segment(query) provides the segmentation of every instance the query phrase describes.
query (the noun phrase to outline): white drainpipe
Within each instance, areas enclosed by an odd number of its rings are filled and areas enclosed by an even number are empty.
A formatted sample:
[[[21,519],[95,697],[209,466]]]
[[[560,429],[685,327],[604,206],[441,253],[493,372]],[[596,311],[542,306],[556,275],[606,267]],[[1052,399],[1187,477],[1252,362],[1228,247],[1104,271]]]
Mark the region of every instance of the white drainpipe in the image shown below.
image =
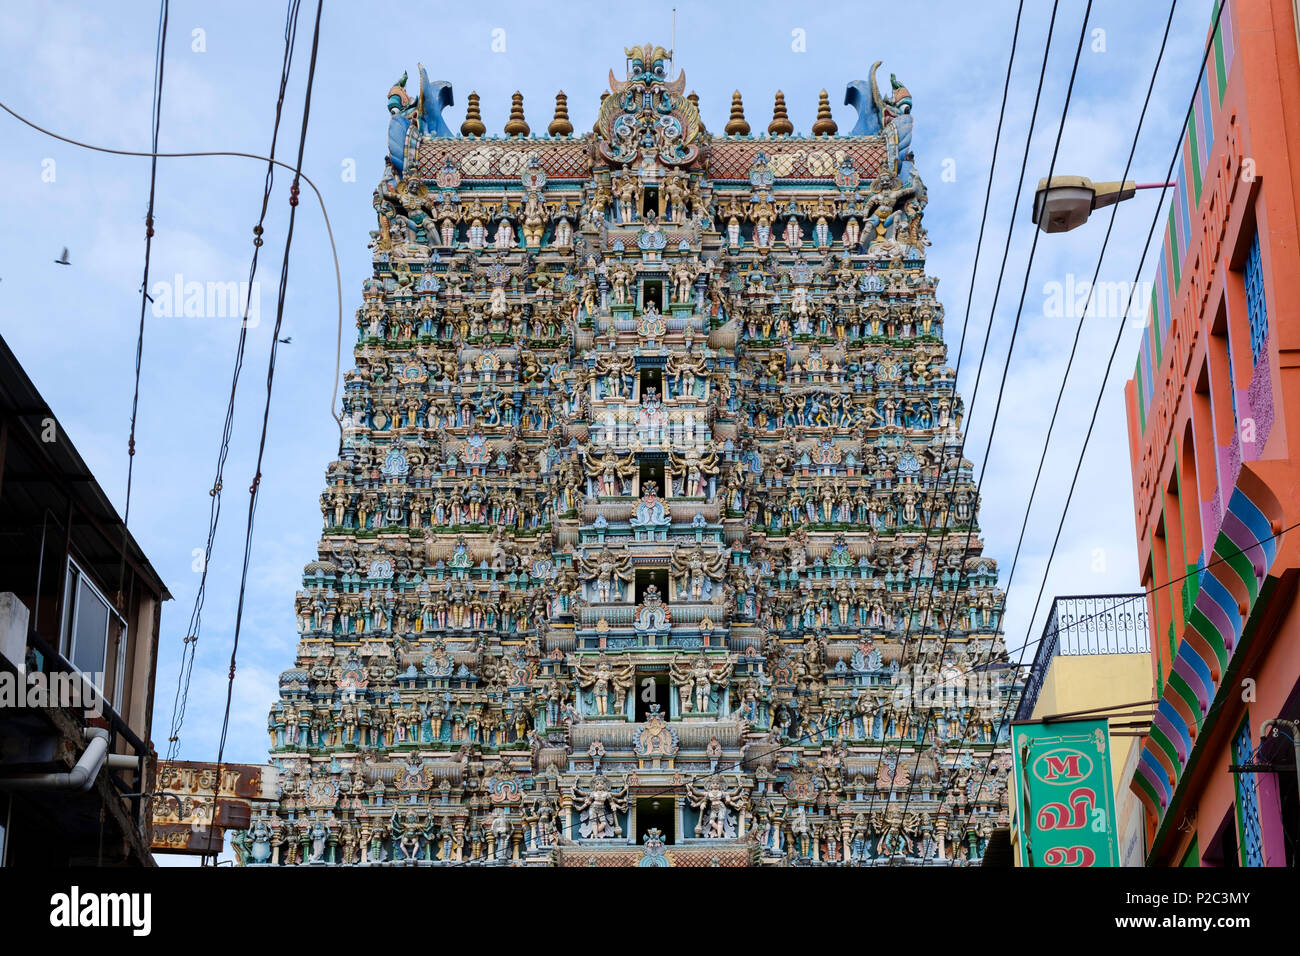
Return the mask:
[[[86,728],[84,732],[88,740],[86,748],[72,771],[60,772],[19,774],[0,778],[0,789],[13,790],[43,790],[48,789],[86,791],[92,787],[107,756],[111,765],[118,762],[107,754],[109,735],[107,730],[100,728]],[[139,766],[135,758],[125,758],[131,761],[131,768]]]

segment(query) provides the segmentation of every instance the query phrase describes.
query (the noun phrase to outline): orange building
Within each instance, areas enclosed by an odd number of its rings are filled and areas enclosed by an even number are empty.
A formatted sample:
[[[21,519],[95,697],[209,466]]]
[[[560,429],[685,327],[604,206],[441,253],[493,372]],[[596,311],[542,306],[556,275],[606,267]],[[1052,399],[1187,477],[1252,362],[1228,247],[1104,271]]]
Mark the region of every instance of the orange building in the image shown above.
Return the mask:
[[[1153,287],[1150,320],[1126,395],[1142,585],[1148,592],[1157,708],[1133,768],[1131,788],[1143,805],[1148,865],[1294,866],[1300,817],[1291,742],[1283,735],[1261,730],[1268,719],[1300,717],[1300,393],[1300,48],[1295,0],[1229,0],[1219,18],[1198,86]]]

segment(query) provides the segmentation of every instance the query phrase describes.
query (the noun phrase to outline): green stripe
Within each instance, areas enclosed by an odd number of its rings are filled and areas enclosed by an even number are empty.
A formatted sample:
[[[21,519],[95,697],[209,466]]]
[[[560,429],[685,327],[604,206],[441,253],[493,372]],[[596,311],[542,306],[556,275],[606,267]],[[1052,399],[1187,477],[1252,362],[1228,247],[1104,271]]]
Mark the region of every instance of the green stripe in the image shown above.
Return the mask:
[[[1160,612],[1160,599],[1158,594],[1152,602],[1153,615],[1152,630],[1152,635],[1158,635],[1161,629]],[[1148,534],[1148,553],[1152,556],[1153,574],[1153,579],[1151,583],[1154,587],[1154,533],[1149,529]],[[1157,696],[1162,691],[1162,676],[1159,669],[1159,655],[1157,654],[1158,671],[1157,676]]]
[[[1181,467],[1181,440],[1175,436],[1174,445],[1174,469],[1177,479],[1177,496],[1182,556],[1182,567],[1186,570],[1188,557],[1187,536],[1187,520],[1184,506],[1185,490],[1185,476]],[[1188,576],[1183,578],[1183,584],[1181,588],[1184,621],[1188,617],[1191,600],[1195,592],[1188,590],[1197,587],[1197,578]]]
[[[1173,557],[1168,531],[1170,527],[1170,520],[1168,510],[1164,503],[1164,498],[1162,494],[1162,514],[1164,526],[1166,530],[1165,538],[1166,542],[1166,567],[1167,581],[1172,582],[1174,578],[1173,571]],[[1172,587],[1166,587],[1165,591],[1169,596],[1169,608],[1170,612],[1169,627],[1169,646],[1172,666],[1172,661],[1176,647],[1175,622],[1177,618],[1174,607],[1174,596]]]
[[[1227,653],[1225,640],[1215,624],[1199,609],[1194,606],[1189,620],[1190,624],[1215,653],[1219,666],[1220,674],[1224,673],[1227,663]]]
[[[1183,764],[1181,759],[1178,755],[1177,750],[1161,729],[1153,725],[1151,729],[1150,738],[1158,747],[1166,753],[1175,769],[1175,787],[1181,774]]]
[[[1160,796],[1144,774],[1147,768],[1143,767],[1139,764],[1139,772],[1135,773],[1132,781],[1141,788],[1150,798],[1159,815],[1163,812]]]
[[[1254,567],[1245,553],[1239,550],[1236,554],[1226,559],[1226,563],[1234,570],[1244,583],[1249,593],[1249,598],[1247,608],[1247,615],[1253,606],[1258,596],[1259,583],[1255,576]],[[1232,543],[1231,547],[1236,551],[1236,546]]]
[[[1140,433],[1144,434],[1146,425],[1144,387],[1141,364],[1140,353],[1139,357],[1135,364],[1135,372],[1134,379],[1137,384],[1138,396],[1138,408],[1140,429]],[[1154,312],[1149,313],[1149,318],[1154,318]]]
[[[1171,300],[1172,309],[1172,300],[1178,293],[1181,282],[1180,264],[1181,254],[1179,249],[1176,222],[1176,214],[1178,201],[1176,195],[1171,202],[1168,220],[1168,236],[1171,253],[1170,260],[1173,272],[1173,284]]]
[[[1199,163],[1198,148],[1198,131],[1196,127],[1196,116],[1194,110],[1190,118],[1188,135],[1189,139],[1194,191],[1196,205],[1199,206],[1201,195],[1202,181]]]
[[[1203,717],[1199,702],[1191,688],[1180,674],[1171,669],[1168,684],[1168,688],[1178,694],[1189,707],[1192,713]]]

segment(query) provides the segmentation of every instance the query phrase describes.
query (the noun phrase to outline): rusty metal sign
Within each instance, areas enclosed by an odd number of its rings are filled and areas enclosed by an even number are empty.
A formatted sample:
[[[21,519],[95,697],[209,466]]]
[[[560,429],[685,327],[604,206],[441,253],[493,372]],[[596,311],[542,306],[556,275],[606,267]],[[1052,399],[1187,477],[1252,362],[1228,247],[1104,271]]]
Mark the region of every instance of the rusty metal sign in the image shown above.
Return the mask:
[[[162,792],[213,796],[217,781],[217,768],[215,763],[188,761],[160,761],[157,766],[155,790]],[[223,763],[221,767],[220,789],[216,796],[229,798],[252,799],[274,799],[274,794],[264,795],[264,776],[274,778],[274,769],[260,765],[227,764]]]
[[[190,761],[162,761],[157,764],[152,810],[152,850],[159,853],[211,854],[221,852],[226,829],[245,829],[250,825],[253,801],[275,799],[278,779],[276,768],[259,765],[221,764],[219,776],[216,764]]]
[[[211,855],[220,853],[224,844],[224,829],[212,828],[205,829],[175,824],[154,824],[151,848],[154,853],[181,853]]]

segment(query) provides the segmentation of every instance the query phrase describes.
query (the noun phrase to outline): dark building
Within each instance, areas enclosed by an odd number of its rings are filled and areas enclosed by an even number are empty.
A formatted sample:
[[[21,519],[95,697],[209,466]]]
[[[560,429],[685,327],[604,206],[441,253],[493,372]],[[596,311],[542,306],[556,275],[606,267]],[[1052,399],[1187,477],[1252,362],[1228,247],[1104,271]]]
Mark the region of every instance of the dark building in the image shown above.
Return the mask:
[[[153,774],[151,728],[160,608],[170,594],[5,341],[0,337],[0,863],[7,866],[151,865],[149,826],[143,794]]]

